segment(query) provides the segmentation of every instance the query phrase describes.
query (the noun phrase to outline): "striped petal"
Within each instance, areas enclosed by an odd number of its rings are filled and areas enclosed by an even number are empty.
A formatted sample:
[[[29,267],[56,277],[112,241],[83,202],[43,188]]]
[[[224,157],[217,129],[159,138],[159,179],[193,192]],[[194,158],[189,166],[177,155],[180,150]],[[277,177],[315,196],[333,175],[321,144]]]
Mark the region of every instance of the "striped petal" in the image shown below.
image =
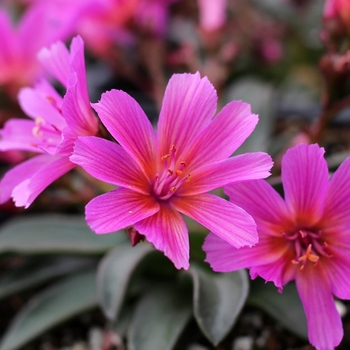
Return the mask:
[[[308,334],[310,343],[315,346],[318,350],[325,350],[334,349],[340,342],[343,336],[343,330],[340,316],[335,306],[334,300],[331,292],[331,288],[327,279],[321,266],[319,264],[316,274],[313,266],[308,266],[303,272],[298,274],[296,281],[297,288],[306,314],[308,327]]]
[[[159,204],[151,197],[123,188],[119,188],[108,193],[99,196],[90,201],[85,208],[86,220],[92,230],[99,234],[104,233],[108,233],[122,229],[135,224],[139,221],[155,214],[159,211]]]
[[[273,163],[271,157],[265,153],[262,152],[256,153],[245,154],[230,158],[221,162],[212,163],[191,172],[191,180],[188,182],[184,182],[178,190],[176,195],[192,195],[207,192],[226,185],[232,183],[268,177]]]
[[[138,164],[149,179],[153,178],[156,172],[155,167],[155,157],[156,134],[149,120],[137,102],[130,96],[122,91],[116,90],[112,90],[103,94],[99,103],[93,104],[94,109],[97,111],[102,122],[111,134]]]
[[[200,194],[195,196],[175,197],[171,197],[171,205],[176,209],[185,215],[193,219],[206,227],[219,237],[235,247],[239,248],[246,245],[251,246],[258,242],[258,235],[256,229],[256,225],[253,219],[249,214],[239,207],[219,197],[209,194]]]
[[[75,142],[74,153],[70,158],[72,162],[79,165],[91,175],[100,180],[116,185],[131,189],[146,195],[150,193],[149,185],[146,178],[137,164],[120,146],[113,142],[101,138],[90,136],[85,137],[81,137]]]
[[[209,124],[215,113],[217,102],[217,95],[215,89],[206,77],[202,78],[197,74],[174,74],[168,83],[165,93],[158,123],[158,131],[159,157],[169,153],[173,144],[179,152],[179,158],[190,141],[194,139],[200,131],[201,131]]]
[[[287,151],[282,160],[282,179],[285,196],[285,200],[292,214],[300,225],[306,225],[310,226],[317,222],[322,216],[324,209],[324,205],[328,187],[328,167],[324,157],[324,149],[315,144],[313,145],[299,145]]]
[[[179,213],[168,205],[162,204],[158,213],[135,224],[135,228],[141,233],[146,236],[147,240],[153,244],[155,248],[163,252],[174,264],[177,269],[183,268],[188,270],[189,264],[189,246],[188,231],[185,223],[180,213]]]

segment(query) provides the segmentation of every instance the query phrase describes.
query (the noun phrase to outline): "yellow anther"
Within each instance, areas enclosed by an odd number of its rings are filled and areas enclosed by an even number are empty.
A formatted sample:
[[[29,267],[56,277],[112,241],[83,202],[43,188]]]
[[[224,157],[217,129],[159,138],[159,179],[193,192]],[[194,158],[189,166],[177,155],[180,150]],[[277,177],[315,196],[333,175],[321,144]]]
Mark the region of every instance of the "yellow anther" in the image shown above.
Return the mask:
[[[171,193],[172,192],[175,192],[177,188],[177,187],[174,186],[170,188]]]
[[[162,162],[163,161],[169,158],[170,156],[171,155],[167,154],[161,157]]]
[[[186,178],[185,182],[190,182],[191,180],[191,174],[188,174]]]
[[[183,172],[181,170],[177,170],[176,173],[178,176],[181,176]]]

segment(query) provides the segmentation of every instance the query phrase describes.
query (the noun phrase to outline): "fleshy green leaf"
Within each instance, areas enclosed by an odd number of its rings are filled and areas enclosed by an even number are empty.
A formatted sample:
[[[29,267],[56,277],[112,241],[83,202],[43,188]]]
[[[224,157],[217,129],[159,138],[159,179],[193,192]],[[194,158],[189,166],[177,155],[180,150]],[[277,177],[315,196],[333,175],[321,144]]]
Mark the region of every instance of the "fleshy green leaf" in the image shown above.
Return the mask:
[[[35,257],[26,259],[25,262],[16,268],[13,268],[8,272],[2,275],[0,281],[0,299],[8,296],[42,284],[50,280],[69,274],[74,273],[84,268],[94,266],[96,263],[95,259],[83,257],[54,257],[56,258],[40,257]]]
[[[70,253],[71,254],[101,254],[117,245],[127,241],[126,236],[121,232],[112,233],[107,235],[97,235],[90,230],[86,223],[84,218],[79,216],[59,215],[42,215],[38,216],[28,216],[11,220],[0,228],[0,253],[14,252],[24,254]]]
[[[96,275],[95,270],[90,270],[69,277],[38,294],[25,305],[15,318],[5,335],[0,346],[0,350],[15,350],[19,348],[36,337],[52,327],[57,325],[78,314],[98,306],[95,294],[95,283]]]
[[[97,293],[99,303],[106,317],[111,320],[115,320],[119,312],[130,284],[130,281],[136,270],[143,266],[147,267],[157,273],[158,269],[162,275],[167,269],[174,269],[168,259],[163,256],[160,252],[153,249],[151,245],[147,244],[140,244],[134,247],[128,246],[121,246],[117,247],[101,260],[98,270],[98,288]],[[144,281],[140,278],[141,288],[144,287]]]
[[[207,338],[215,345],[222,341],[235,323],[244,305],[248,295],[249,287],[249,280],[245,270],[241,270],[234,272],[223,274],[214,273],[203,269],[193,264],[188,271],[192,277],[193,281],[193,292],[194,314],[196,320],[200,328]]]
[[[287,329],[303,338],[308,339],[307,330],[307,325],[304,310],[294,283],[290,283],[283,287],[283,293],[279,293],[276,287],[271,283],[266,283],[261,279],[257,279],[252,281],[250,294],[247,301],[248,304],[256,306],[265,311],[282,324]]]
[[[97,290],[98,301],[106,317],[113,321],[116,318],[120,310],[132,273],[143,258],[152,252],[152,247],[147,244],[140,244],[134,247],[117,247],[102,259],[98,269],[97,280],[98,289]]]
[[[176,286],[165,286],[150,290],[146,295],[144,295],[137,305],[128,331],[128,340],[129,350],[154,350],[156,349],[169,350],[173,349],[180,335],[191,317],[192,311],[191,302],[188,294],[184,294],[184,291],[176,288]]]

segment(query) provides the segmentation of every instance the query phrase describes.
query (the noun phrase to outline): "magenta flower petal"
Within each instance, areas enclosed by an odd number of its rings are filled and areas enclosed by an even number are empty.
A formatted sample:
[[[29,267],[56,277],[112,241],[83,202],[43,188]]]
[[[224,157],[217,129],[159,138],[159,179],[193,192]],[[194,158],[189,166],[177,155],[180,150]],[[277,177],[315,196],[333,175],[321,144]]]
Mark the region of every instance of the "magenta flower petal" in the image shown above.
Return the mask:
[[[36,125],[34,121],[21,119],[10,119],[5,123],[4,127],[0,131],[0,136],[1,140],[0,145],[0,151],[15,150],[24,150],[36,152],[42,152],[42,150],[37,147],[37,142],[38,140],[36,136],[35,137],[33,131]]]
[[[323,221],[327,222],[330,227],[341,226],[348,225],[350,214],[350,195],[349,197],[350,189],[350,158],[347,158],[340,166],[333,175],[329,182],[329,187],[326,199],[324,211]]]
[[[154,199],[149,196],[144,195],[137,192],[122,188],[119,188],[108,193],[98,196],[89,202],[86,207],[86,219],[91,229],[98,233],[107,233],[119,230],[135,224],[137,222],[155,214],[159,211],[160,207],[158,203]]]
[[[41,63],[50,74],[54,77],[65,87],[67,86],[67,80],[69,76],[70,70],[70,54],[63,42],[59,41],[59,42],[52,44],[50,48],[44,48],[38,53],[38,57]]]
[[[284,221],[292,221],[292,219],[288,219],[289,215],[286,204],[282,198],[266,181],[260,180],[255,180],[253,181],[247,181],[242,183],[232,184],[225,186],[225,193],[230,197],[230,201],[241,207],[253,217],[257,224],[258,230],[261,230],[265,233],[275,235],[279,235],[281,231],[281,226]]]
[[[84,52],[84,41],[78,36],[73,38],[70,49],[71,61],[70,68],[72,72],[67,77],[66,85],[67,89],[63,102],[62,111],[67,123],[76,135],[93,135],[97,133],[98,127],[98,121],[91,109],[88,93],[85,69]]]
[[[91,109],[89,100],[87,94],[87,86],[82,84],[75,72],[71,74],[67,84],[67,88],[62,107],[62,112],[67,124],[74,134],[84,136],[93,135],[97,133],[98,129],[98,120]]]
[[[53,103],[49,100],[45,94],[37,89],[31,88],[24,88],[20,90],[18,97],[19,103],[24,112],[29,116],[34,119],[39,119],[54,125],[56,129],[61,130],[66,126],[66,122],[59,111]]]
[[[350,264],[350,253],[349,248],[350,242],[348,242],[348,250],[332,246],[332,251],[334,255],[335,259],[329,261],[325,270],[332,287],[332,293],[336,296],[341,299],[350,299],[350,279],[347,274]],[[350,233],[347,230],[348,238]]]
[[[316,145],[298,145],[291,150],[287,151],[282,160],[282,179],[285,195],[285,200],[293,214],[301,225],[303,221],[309,225],[316,223],[321,217],[323,213],[325,199],[328,187],[328,169],[327,164],[324,158],[324,149]]]
[[[174,75],[169,81],[165,93],[158,124],[159,152],[160,157],[167,154],[173,145],[179,150],[184,150],[186,146],[193,138],[209,124],[215,113],[217,101],[217,95],[215,89],[206,77],[202,78],[197,74],[182,74]]]
[[[295,279],[299,269],[299,267],[291,262],[294,257],[288,250],[286,246],[284,246],[285,250],[285,254],[275,261],[264,265],[260,265],[252,266],[250,270],[250,274],[253,279],[258,276],[262,277],[266,281],[273,282],[276,287],[281,291],[283,290],[283,286],[289,282]],[[273,249],[277,249],[276,248],[273,244]],[[271,244],[270,245],[270,249],[272,249]],[[282,246],[280,250],[282,253]]]
[[[163,252],[174,264],[177,269],[183,268],[188,270],[189,264],[189,246],[188,231],[184,220],[179,213],[170,206],[165,204],[161,204],[159,212],[135,224],[136,229],[146,236],[147,240],[153,244],[155,248]]]
[[[191,173],[191,181],[183,184],[178,191],[179,197],[183,193],[186,195],[192,195],[207,192],[233,182],[237,182],[268,177],[273,163],[271,157],[264,152],[239,155],[220,162],[209,164],[199,168]]]
[[[328,281],[323,271],[319,270],[317,274],[314,273],[312,265],[305,269],[302,274],[299,274],[296,280],[297,288],[306,313],[308,328],[309,342],[319,350],[327,350],[334,349],[341,341],[343,334],[342,324],[340,316],[336,309]]]
[[[71,163],[68,158],[60,157],[49,157],[48,161],[45,165],[40,168],[38,168],[33,176],[29,177],[13,189],[12,196],[16,206],[28,208],[41,192],[48,186],[57,179],[75,167],[75,164]]]
[[[237,249],[230,244],[223,240],[213,233],[209,233],[204,242],[203,249],[206,253],[206,260],[214,271],[225,272],[233,271],[248,267],[259,265],[264,265],[275,262],[283,256],[287,249],[286,247],[278,246],[275,249],[271,250],[271,240],[264,237],[259,237],[259,244],[252,247],[244,247]]]
[[[138,103],[129,95],[122,91],[113,90],[103,94],[99,103],[93,104],[93,106],[99,115],[101,120],[111,134],[119,143],[134,159],[144,171],[147,176],[154,176],[156,171],[154,162],[155,156],[156,135],[150,122]]]
[[[149,185],[147,180],[143,175],[141,170],[132,158],[118,145],[107,140],[92,136],[90,137],[81,137],[76,141],[73,155],[69,158],[72,162],[81,166],[90,174],[96,178],[103,181],[130,189],[145,194],[149,194]]]
[[[200,194],[195,196],[181,197],[174,197],[171,201],[171,205],[177,210],[189,217],[195,220],[210,230],[215,234],[235,247],[239,248],[246,245],[251,246],[258,242],[258,236],[256,230],[256,225],[252,217],[239,207],[219,197],[209,194]]]
[[[4,203],[12,197],[13,190],[17,186],[22,182],[25,181],[35,174],[38,170],[50,163],[52,157],[46,154],[37,156],[19,164],[7,172],[2,179],[0,183],[0,203]]]
[[[225,106],[218,114],[210,124],[210,125],[195,137],[193,142],[189,142],[193,137],[187,140],[187,148],[183,155],[183,159],[191,159],[189,166],[196,168],[209,163],[223,160],[230,156],[246,139],[253,131],[258,121],[258,116],[251,113],[250,105],[240,101],[233,101]]]
[[[0,34],[1,32],[0,39],[0,84],[3,84],[9,81],[13,72],[11,65],[16,59],[16,48],[15,34],[12,28],[8,14],[4,10],[0,9]]]

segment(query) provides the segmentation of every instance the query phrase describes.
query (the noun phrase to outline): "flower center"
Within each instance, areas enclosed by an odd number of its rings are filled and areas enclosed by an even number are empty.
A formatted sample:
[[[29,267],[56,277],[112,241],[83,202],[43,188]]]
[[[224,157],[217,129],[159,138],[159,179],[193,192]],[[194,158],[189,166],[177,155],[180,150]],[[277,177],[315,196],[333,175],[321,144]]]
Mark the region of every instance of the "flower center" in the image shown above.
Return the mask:
[[[35,117],[35,125],[32,130],[32,134],[38,139],[38,144],[33,144],[33,146],[37,146],[40,145],[46,147],[56,147],[60,140],[61,139],[60,132],[56,126],[52,125],[47,125],[46,121],[41,117],[37,117],[36,119]]]
[[[161,159],[163,166],[160,170],[155,176],[155,181],[153,187],[153,192],[156,197],[161,200],[166,200],[172,196],[181,185],[185,182],[189,182],[191,178],[190,174],[185,174],[186,161],[177,162],[176,157],[176,148],[173,144],[169,153],[161,157]]]
[[[332,257],[329,251],[329,247],[327,243],[322,239],[322,230],[299,229],[292,233],[282,233],[283,237],[292,242],[294,246],[295,254],[295,259],[291,260],[293,264],[300,264],[300,271],[302,271],[308,261],[314,263],[314,267],[317,264],[321,256]]]

